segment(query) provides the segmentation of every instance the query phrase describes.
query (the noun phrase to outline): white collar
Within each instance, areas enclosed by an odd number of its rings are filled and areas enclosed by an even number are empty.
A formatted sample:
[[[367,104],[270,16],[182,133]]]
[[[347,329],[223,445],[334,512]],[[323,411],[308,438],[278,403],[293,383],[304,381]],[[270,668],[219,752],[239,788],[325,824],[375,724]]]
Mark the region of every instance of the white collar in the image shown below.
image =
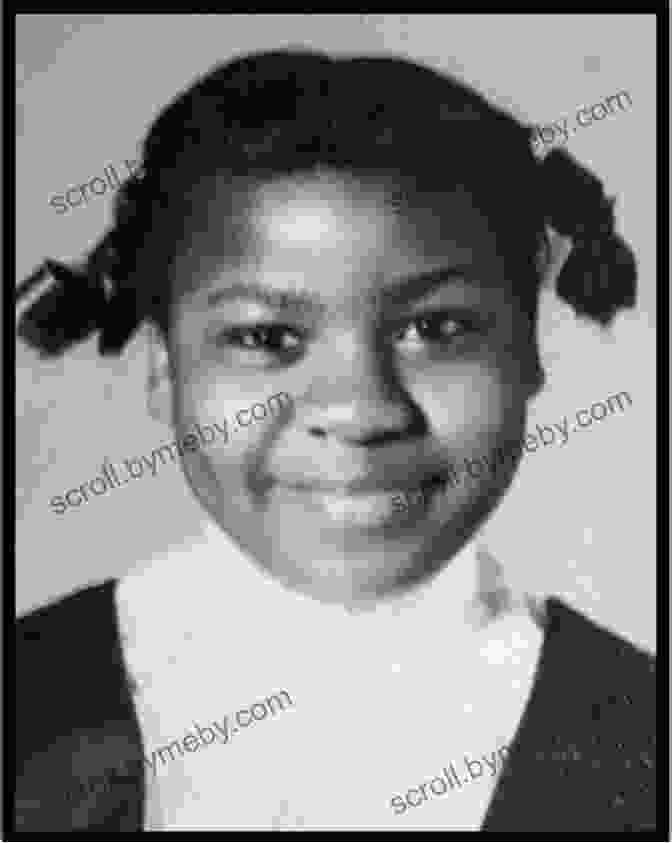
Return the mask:
[[[175,662],[176,653],[201,642],[220,639],[225,631],[248,626],[271,615],[292,618],[294,625],[304,621],[305,628],[328,627],[357,635],[389,635],[391,628],[402,637],[437,623],[449,634],[459,635],[491,626],[493,622],[513,613],[528,613],[534,607],[528,595],[515,589],[505,580],[503,567],[486,547],[479,532],[432,578],[403,596],[379,602],[374,611],[352,612],[341,606],[323,604],[306,595],[291,591],[263,571],[228,535],[209,519],[203,519],[198,535],[181,546],[137,566],[120,581],[116,597],[125,650],[139,650],[144,665],[151,651],[152,660]]]
[[[360,688],[370,710],[380,709],[380,728],[394,731],[410,711],[434,699],[452,730],[450,758],[510,744],[532,688],[542,635],[530,618],[528,600],[505,582],[501,565],[485,548],[481,535],[474,538],[431,580],[405,597],[382,603],[375,610],[354,613],[288,590],[258,568],[218,526],[204,522],[200,537],[139,567],[122,579],[116,594],[126,663],[136,684],[136,704],[147,754],[178,739],[196,723],[204,724],[266,695],[285,688],[303,715],[284,723],[288,730],[266,731],[263,743],[254,745],[250,736],[226,749],[233,764],[263,764],[268,757],[285,758],[290,750],[298,761],[270,779],[248,819],[266,823],[288,792],[295,812],[307,810],[321,822],[320,801],[308,793],[316,756],[338,754],[338,742],[329,744],[315,721],[346,723],[345,732],[358,746],[359,730],[370,728],[354,703],[352,689]],[[227,806],[220,789],[222,756],[212,749],[171,765],[148,785],[148,828],[221,827],[231,820],[232,806],[242,809],[245,791],[236,790]],[[415,772],[406,772],[406,765],[382,759],[374,780],[383,779],[373,805],[432,770],[436,733],[432,718],[420,718],[403,753],[414,760]],[[474,789],[471,803],[461,800],[458,816],[450,819],[472,829],[479,828],[490,798],[490,788]],[[376,824],[391,819],[371,808],[369,819]],[[431,825],[434,817],[428,812],[418,819]]]

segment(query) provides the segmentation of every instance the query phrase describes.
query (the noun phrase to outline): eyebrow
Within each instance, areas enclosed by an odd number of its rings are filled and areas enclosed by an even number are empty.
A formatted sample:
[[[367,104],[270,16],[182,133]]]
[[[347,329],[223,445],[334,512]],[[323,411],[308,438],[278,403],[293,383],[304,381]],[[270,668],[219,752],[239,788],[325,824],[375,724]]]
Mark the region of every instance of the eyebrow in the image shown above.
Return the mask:
[[[380,294],[388,303],[396,305],[406,304],[417,299],[425,298],[437,288],[450,284],[462,283],[472,286],[476,284],[473,268],[467,265],[455,265],[448,267],[443,267],[416,275],[401,277],[390,282],[381,289]]]
[[[232,301],[250,301],[259,302],[272,309],[281,310],[305,310],[322,311],[326,310],[326,304],[320,295],[280,289],[256,282],[235,282],[209,292],[206,305],[213,308],[223,302]],[[371,298],[383,298],[386,304],[393,305],[407,304],[413,300],[425,298],[438,287],[451,283],[461,282],[472,285],[476,283],[471,268],[465,265],[441,268],[424,273],[394,279],[376,292],[371,294]]]
[[[319,302],[314,295],[279,289],[255,282],[235,282],[226,286],[213,291],[207,296],[207,305],[212,308],[225,301],[252,301],[259,302],[273,309],[320,309],[325,306]]]

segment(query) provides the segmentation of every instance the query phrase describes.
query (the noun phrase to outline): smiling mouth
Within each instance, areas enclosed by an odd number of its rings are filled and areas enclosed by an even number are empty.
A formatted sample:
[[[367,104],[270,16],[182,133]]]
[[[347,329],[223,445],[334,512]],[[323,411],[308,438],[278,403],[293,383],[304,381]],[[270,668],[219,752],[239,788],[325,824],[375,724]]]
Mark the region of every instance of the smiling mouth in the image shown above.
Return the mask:
[[[329,491],[317,489],[290,488],[285,490],[290,498],[302,504],[312,511],[318,513],[334,526],[341,528],[375,530],[393,527],[408,527],[416,524],[427,515],[436,496],[445,486],[445,481],[437,477],[432,477],[427,483],[413,489],[405,488],[367,492]]]

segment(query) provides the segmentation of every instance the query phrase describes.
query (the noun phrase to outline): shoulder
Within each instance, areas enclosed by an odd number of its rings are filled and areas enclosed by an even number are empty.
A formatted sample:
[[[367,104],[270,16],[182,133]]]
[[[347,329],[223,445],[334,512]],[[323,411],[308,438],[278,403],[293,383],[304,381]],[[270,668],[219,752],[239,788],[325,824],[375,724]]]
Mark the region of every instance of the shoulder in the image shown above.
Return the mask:
[[[578,683],[585,682],[585,688],[593,688],[597,683],[602,687],[621,688],[640,689],[636,696],[641,702],[655,703],[655,687],[656,659],[654,655],[640,648],[579,612],[559,599],[553,597],[546,601],[545,613],[549,649],[557,656],[562,650],[570,660],[571,670]]]
[[[546,602],[546,641],[539,669],[539,714],[543,716],[534,732],[535,749],[553,769],[552,777],[557,795],[565,791],[573,804],[582,804],[582,799],[591,801],[590,814],[597,826],[627,830],[643,830],[655,827],[656,783],[656,658],[555,598]]]
[[[65,679],[68,683],[67,694],[76,694],[78,683],[72,684],[73,678],[100,673],[104,666],[119,661],[120,649],[114,597],[116,580],[108,580],[102,583],[86,587],[26,614],[16,621],[16,654],[17,698],[23,697],[22,702],[44,690],[45,686],[51,686],[50,694],[66,691]]]
[[[46,605],[33,610],[19,617],[16,622],[17,644],[21,646],[28,646],[37,644],[48,645],[51,635],[66,635],[71,632],[73,624],[84,619],[92,620],[97,617],[99,629],[104,620],[114,618],[113,592],[116,585],[116,580],[107,580],[98,584],[85,587]]]
[[[590,732],[594,750],[614,748],[619,758],[622,747],[628,746],[635,755],[653,756],[655,748],[656,720],[656,657],[617,635],[556,598],[546,601],[546,641],[539,670],[545,669],[545,682],[551,698],[563,700],[564,716],[582,723]]]
[[[16,681],[17,715],[20,719],[28,718],[36,707],[42,706],[45,698],[49,698],[48,717],[43,711],[40,718],[35,718],[36,725],[47,720],[65,725],[69,716],[76,716],[78,711],[91,706],[111,684],[119,681],[122,669],[122,657],[114,600],[115,580],[108,580],[102,583],[84,588],[19,618],[16,623]],[[30,737],[40,732],[39,726],[30,728]],[[29,744],[33,738],[26,736]]]
[[[103,686],[109,688],[110,681],[118,680],[121,655],[114,606],[114,579],[89,586],[20,617],[16,623],[16,696],[20,746],[27,752],[50,740],[52,732],[67,728],[69,720],[75,722],[100,698]],[[44,706],[44,699],[49,699],[49,706]]]
[[[532,692],[493,802],[492,828],[534,832],[551,824],[556,832],[594,833],[654,830],[656,826],[656,695],[654,657],[552,596],[536,618],[544,626],[544,639]]]
[[[116,581],[108,581],[85,588],[18,618],[16,625],[16,723],[17,747],[16,823],[24,830],[70,830],[91,825],[97,815],[109,812],[111,803],[98,801],[89,783],[99,781],[102,771],[116,769],[128,760],[138,758],[140,744],[130,690],[127,684],[116,620],[114,593]]]

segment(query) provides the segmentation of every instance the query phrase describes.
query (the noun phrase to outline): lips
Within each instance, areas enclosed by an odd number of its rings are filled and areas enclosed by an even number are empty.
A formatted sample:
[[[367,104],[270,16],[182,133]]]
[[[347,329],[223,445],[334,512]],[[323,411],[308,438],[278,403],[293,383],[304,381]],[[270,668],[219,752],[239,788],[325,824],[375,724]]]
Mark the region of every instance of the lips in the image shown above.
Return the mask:
[[[383,474],[367,474],[343,479],[339,482],[326,482],[320,479],[296,478],[287,477],[279,480],[280,484],[294,491],[342,497],[373,496],[392,493],[397,494],[407,494],[411,491],[433,486],[445,480],[445,474],[435,470],[422,472],[396,469],[395,471],[387,471]]]
[[[380,484],[371,491],[366,490],[371,482],[370,478],[335,489],[306,484],[297,484],[283,490],[285,498],[302,505],[312,512],[325,517],[328,523],[341,528],[372,530],[394,527],[405,528],[420,521],[430,508],[436,492],[443,488],[443,483],[437,475],[431,475],[421,484],[411,488],[407,482],[396,486],[386,483],[387,488],[381,489]],[[418,505],[410,509],[402,504],[411,495],[419,499]]]
[[[333,520],[344,523],[361,523],[369,525],[383,524],[390,520],[397,510],[393,500],[395,494],[391,491],[372,494],[342,495],[330,493],[319,493],[314,496],[316,500]]]

